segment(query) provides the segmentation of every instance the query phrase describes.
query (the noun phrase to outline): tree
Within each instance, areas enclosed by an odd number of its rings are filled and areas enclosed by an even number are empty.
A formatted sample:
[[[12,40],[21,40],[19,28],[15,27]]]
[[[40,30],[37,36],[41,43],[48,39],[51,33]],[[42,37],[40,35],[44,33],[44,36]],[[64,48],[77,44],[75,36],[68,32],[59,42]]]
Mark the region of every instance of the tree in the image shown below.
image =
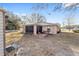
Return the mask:
[[[29,16],[25,16],[23,17],[26,21],[28,23],[35,23],[46,22],[46,18],[42,15],[38,13],[33,13]]]
[[[74,18],[76,9],[78,8],[79,4],[77,3],[68,3],[64,4],[65,9],[64,7],[65,10],[70,11],[69,14],[65,17],[67,21],[67,29],[70,29],[68,30],[72,29],[72,25],[74,20],[76,20]]]
[[[21,20],[18,16],[11,13],[6,13],[5,16],[6,23],[5,21],[6,25],[6,30],[18,30],[20,28],[20,24]]]
[[[36,12],[36,11],[39,11],[39,10],[42,11],[43,10],[44,11],[44,10],[48,10],[50,8],[50,5],[54,7],[51,7],[51,10],[49,12],[46,13],[49,15],[49,16],[52,15],[52,12],[62,12],[63,13],[67,11],[71,11],[66,15],[64,17],[66,18],[64,20],[67,20],[67,24],[69,26],[71,25],[72,20],[74,20],[74,16],[73,15],[75,15],[75,12],[77,8],[79,7],[79,3],[54,3],[54,4],[52,3],[51,4],[47,4],[47,3],[46,4],[41,3],[41,4],[36,4],[36,5],[32,6],[32,8],[30,8]],[[29,21],[32,21],[34,19],[36,21],[35,19],[36,19],[40,17],[37,17],[37,15],[33,14],[32,17],[31,17],[32,19],[29,19],[27,18]],[[34,18],[36,18],[34,19]],[[67,16],[68,15],[68,16]]]

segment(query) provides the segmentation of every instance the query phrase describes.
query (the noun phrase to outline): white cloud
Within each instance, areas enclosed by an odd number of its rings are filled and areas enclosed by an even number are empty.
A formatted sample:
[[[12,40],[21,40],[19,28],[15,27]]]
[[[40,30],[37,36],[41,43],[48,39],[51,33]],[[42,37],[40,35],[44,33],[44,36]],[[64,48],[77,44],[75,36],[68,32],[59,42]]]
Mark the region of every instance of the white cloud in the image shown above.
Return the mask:
[[[76,3],[65,3],[64,6],[65,8],[73,6],[76,6],[78,4]]]

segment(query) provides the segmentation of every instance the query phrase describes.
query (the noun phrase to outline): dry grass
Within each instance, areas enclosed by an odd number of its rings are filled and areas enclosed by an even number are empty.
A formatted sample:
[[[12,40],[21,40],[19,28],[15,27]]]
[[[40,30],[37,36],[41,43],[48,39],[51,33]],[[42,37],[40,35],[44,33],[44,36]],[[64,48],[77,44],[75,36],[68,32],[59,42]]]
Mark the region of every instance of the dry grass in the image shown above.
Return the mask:
[[[73,33],[73,31],[71,30],[65,29],[61,29],[62,32],[66,32]]]
[[[19,41],[22,37],[24,35],[20,33],[22,32],[17,31],[19,32],[14,32],[6,33],[5,36],[7,45],[8,44],[10,44],[15,41]]]
[[[23,51],[20,51],[19,54],[21,56],[70,56],[79,55],[79,33],[71,33],[65,32],[67,33],[61,33],[54,35],[49,35],[45,37],[43,37],[43,34],[37,35],[38,36],[30,35],[25,34],[22,38],[23,39],[18,42],[16,43],[21,46],[22,49],[23,47]]]
[[[24,50],[23,54],[21,54],[21,56],[23,55],[26,56],[24,55],[28,56],[26,55],[33,56],[52,56],[50,55],[55,56],[53,55],[57,56],[55,55],[60,56],[64,56],[62,55],[67,56],[79,55],[79,47],[78,49],[79,45],[79,34],[74,33],[70,33],[66,32],[67,33],[62,33],[54,35],[49,35],[45,37],[41,37],[44,35],[41,34],[36,36],[30,35],[25,34],[27,35],[23,35],[25,36],[21,39],[23,40],[19,42],[19,46],[20,44]]]

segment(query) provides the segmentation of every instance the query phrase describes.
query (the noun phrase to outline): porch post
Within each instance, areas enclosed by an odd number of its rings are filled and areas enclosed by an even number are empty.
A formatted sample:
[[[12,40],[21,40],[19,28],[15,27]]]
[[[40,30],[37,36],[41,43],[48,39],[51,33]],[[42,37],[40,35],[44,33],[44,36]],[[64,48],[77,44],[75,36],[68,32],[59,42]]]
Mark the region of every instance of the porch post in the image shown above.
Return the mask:
[[[5,25],[4,21],[5,23],[4,16],[4,12],[1,8],[0,10],[0,56],[3,56],[5,53],[5,33],[4,32],[5,30],[4,23]]]
[[[24,35],[26,33],[26,29],[24,24],[23,26],[23,31]]]
[[[34,35],[37,35],[37,26],[35,24],[33,29],[34,31],[33,30]]]

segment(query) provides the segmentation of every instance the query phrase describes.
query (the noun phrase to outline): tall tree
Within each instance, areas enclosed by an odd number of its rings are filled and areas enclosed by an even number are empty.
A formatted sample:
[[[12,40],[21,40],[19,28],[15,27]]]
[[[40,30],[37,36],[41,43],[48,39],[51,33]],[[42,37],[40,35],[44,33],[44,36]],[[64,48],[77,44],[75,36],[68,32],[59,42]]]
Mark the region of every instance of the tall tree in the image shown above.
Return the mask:
[[[21,20],[18,16],[8,12],[5,14],[5,18],[6,22],[5,21],[6,25],[6,30],[18,30],[20,28],[20,24]]]
[[[75,19],[74,18],[76,9],[78,8],[79,4],[77,3],[68,3],[64,4],[65,9],[64,7],[64,9],[68,11],[70,11],[68,15],[65,17],[67,21],[67,28],[70,30],[72,26],[71,24],[73,24],[73,22]]]
[[[26,21],[28,23],[35,23],[46,22],[46,18],[42,15],[38,13],[33,13],[29,16],[25,16],[23,17]]]

